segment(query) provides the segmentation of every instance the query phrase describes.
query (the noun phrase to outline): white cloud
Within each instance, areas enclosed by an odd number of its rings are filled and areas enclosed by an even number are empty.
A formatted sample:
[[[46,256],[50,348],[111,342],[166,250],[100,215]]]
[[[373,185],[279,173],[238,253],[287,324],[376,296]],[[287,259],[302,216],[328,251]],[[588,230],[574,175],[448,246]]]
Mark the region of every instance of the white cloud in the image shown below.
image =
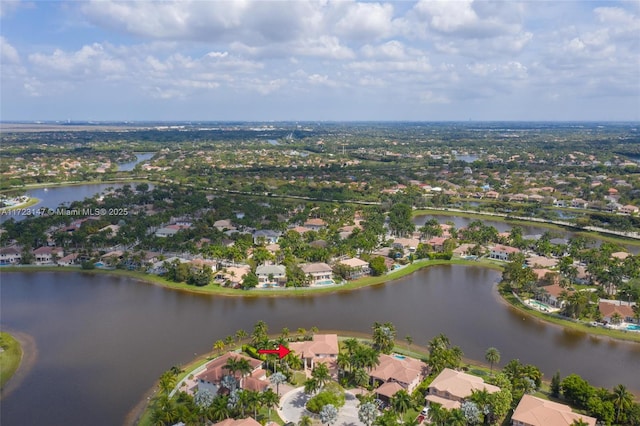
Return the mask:
[[[335,29],[338,35],[343,36],[349,39],[363,41],[375,40],[387,37],[392,34],[393,30],[392,20],[393,18],[393,7],[390,3],[385,4],[375,3],[350,3],[345,13],[335,24]]]
[[[20,63],[20,57],[16,49],[2,36],[0,36],[0,59],[3,64],[16,64]]]

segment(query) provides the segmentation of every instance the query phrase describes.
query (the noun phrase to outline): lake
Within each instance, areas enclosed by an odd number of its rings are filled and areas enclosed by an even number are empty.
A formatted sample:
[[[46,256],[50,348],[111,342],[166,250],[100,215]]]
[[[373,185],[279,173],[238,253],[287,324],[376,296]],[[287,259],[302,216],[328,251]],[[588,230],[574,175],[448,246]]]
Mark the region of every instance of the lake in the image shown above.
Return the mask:
[[[3,273],[0,280],[1,326],[33,335],[38,348],[38,358],[33,368],[18,388],[2,400],[2,426],[33,424],[62,425],[118,425],[161,373],[174,365],[188,362],[196,355],[210,351],[213,343],[243,328],[249,333],[257,320],[265,320],[274,334],[284,327],[295,330],[299,327],[370,333],[373,322],[394,322],[400,340],[410,334],[416,344],[423,345],[437,334],[444,333],[472,359],[483,359],[485,350],[492,345],[502,352],[502,365],[514,358],[540,366],[548,380],[557,369],[564,375],[576,372],[599,386],[611,387],[621,383],[636,391],[640,390],[640,345],[590,336],[527,318],[499,300],[494,286],[501,274],[485,268],[450,265],[422,270],[394,282],[349,292],[290,298],[265,298],[221,297],[178,292],[124,278],[71,272]]]
[[[156,154],[153,152],[150,153],[135,153],[136,157],[136,160],[130,162],[122,163],[118,164],[118,171],[132,171],[136,165],[140,163],[149,160]]]

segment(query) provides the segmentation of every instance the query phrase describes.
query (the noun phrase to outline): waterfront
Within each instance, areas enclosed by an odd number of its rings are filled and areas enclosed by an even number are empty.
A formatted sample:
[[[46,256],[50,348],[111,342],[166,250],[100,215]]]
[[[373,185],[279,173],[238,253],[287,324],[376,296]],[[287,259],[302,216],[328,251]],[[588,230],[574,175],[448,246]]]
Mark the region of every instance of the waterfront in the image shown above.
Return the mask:
[[[173,365],[187,362],[195,356],[209,351],[214,341],[234,333],[241,328],[249,332],[256,321],[264,319],[275,334],[284,326],[294,330],[300,327],[351,331],[369,333],[373,321],[391,321],[397,326],[399,340],[409,333],[417,344],[423,345],[438,333],[446,333],[454,344],[460,345],[468,358],[483,359],[486,347],[495,346],[502,352],[502,364],[513,358],[540,366],[548,379],[558,368],[563,375],[576,372],[596,385],[610,387],[621,382],[637,392],[639,380],[640,345],[591,336],[544,323],[523,315],[500,301],[494,285],[499,278],[499,272],[479,267],[454,266],[431,267],[394,282],[350,292],[291,298],[237,298],[215,297],[178,292],[120,277],[58,272],[4,273],[0,286],[2,325],[34,336],[40,355],[30,373],[16,390],[2,401],[2,423],[8,425],[45,423],[50,424],[118,424],[159,375]],[[361,307],[355,315],[353,306]],[[68,401],[74,401],[72,410]]]

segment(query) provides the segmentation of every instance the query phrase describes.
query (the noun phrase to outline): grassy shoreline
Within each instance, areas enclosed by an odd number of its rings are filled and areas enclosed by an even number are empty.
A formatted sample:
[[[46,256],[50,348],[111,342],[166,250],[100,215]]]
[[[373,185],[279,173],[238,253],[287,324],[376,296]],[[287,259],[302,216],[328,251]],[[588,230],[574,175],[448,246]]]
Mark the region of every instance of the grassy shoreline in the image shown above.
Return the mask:
[[[19,341],[12,335],[6,332],[0,332],[0,341],[1,345],[4,350],[0,353],[0,389],[4,389],[5,385],[13,376],[20,366],[24,353]]]
[[[33,197],[29,197],[28,201],[24,203],[17,205],[0,208],[0,213],[5,213],[28,208],[39,203],[41,200],[37,198]]]

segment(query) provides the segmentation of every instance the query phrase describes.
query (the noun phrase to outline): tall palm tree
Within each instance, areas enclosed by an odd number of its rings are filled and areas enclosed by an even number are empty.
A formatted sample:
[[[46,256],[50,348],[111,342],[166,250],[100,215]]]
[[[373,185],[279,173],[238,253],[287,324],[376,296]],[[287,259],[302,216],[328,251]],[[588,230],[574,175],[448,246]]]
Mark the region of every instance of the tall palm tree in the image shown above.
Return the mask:
[[[236,340],[239,342],[244,339],[248,337],[248,335],[246,331],[242,329],[240,329],[236,331],[235,336]]]
[[[492,374],[493,365],[499,363],[500,361],[500,354],[499,350],[494,347],[489,347],[485,353],[485,357],[486,361],[490,363],[490,368]]]
[[[443,426],[446,422],[449,416],[449,411],[441,406],[440,404],[434,404],[430,403],[429,417],[432,423],[439,426]]]
[[[391,407],[395,410],[399,417],[401,422],[403,417],[406,412],[412,405],[412,401],[411,397],[406,390],[401,390],[392,396],[391,401]]]
[[[222,368],[228,371],[230,376],[234,376],[235,378],[235,374],[238,370],[238,358],[234,357],[229,357],[226,362],[223,366]]]
[[[242,380],[253,371],[250,363],[249,362],[246,358],[241,358],[237,360],[236,369],[236,371],[240,373],[241,378],[241,382],[240,384],[242,388]]]
[[[218,352],[218,355],[220,355],[224,349],[225,345],[224,341],[220,340],[217,340],[214,344],[213,346],[213,350]]]
[[[262,402],[268,409],[268,418],[270,422],[271,410],[279,405],[279,398],[278,394],[274,392],[270,389],[268,389],[261,395]]]
[[[612,396],[613,400],[612,401],[616,410],[616,423],[618,423],[620,416],[621,412],[626,410],[630,408],[633,403],[633,396],[627,389],[624,385],[620,384],[613,388]]]
[[[253,410],[254,419],[257,418],[257,412],[261,406],[263,402],[262,396],[260,392],[254,391],[244,390],[247,394],[247,405],[249,409]]]
[[[359,368],[354,371],[354,379],[355,383],[359,386],[364,386],[368,384],[370,379],[370,378],[367,372],[363,368]]]
[[[316,380],[320,388],[323,388],[326,384],[326,383],[330,381],[331,377],[329,370],[326,364],[322,363],[317,363],[311,373],[312,378]]]

